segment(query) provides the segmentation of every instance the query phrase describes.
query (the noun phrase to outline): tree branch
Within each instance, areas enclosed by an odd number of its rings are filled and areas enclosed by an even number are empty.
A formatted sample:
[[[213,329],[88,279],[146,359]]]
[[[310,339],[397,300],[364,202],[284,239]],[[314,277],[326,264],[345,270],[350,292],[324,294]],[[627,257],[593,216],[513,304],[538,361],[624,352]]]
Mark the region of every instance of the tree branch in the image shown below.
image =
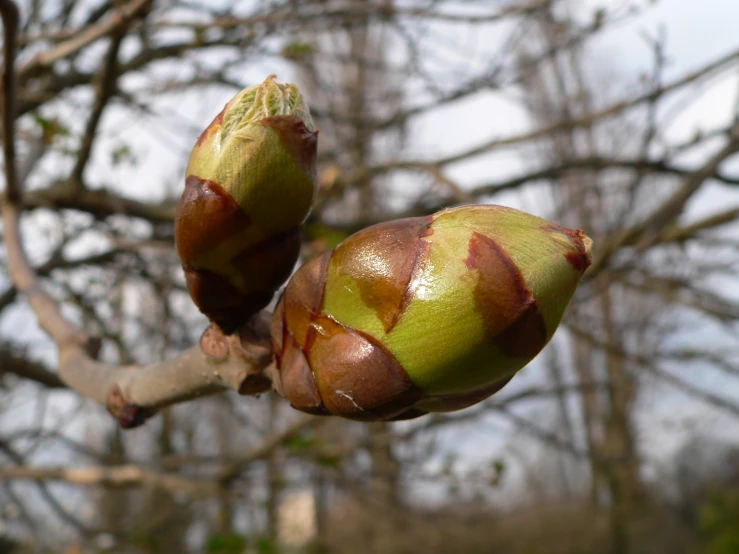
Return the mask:
[[[48,388],[65,388],[66,386],[56,374],[48,371],[42,363],[29,360],[22,356],[16,355],[9,351],[7,352],[0,352],[0,376],[7,374],[12,374],[22,378],[34,381],[43,385]]]
[[[701,167],[686,177],[679,188],[646,217],[640,222],[613,235],[609,240],[601,240],[602,246],[598,249],[591,265],[586,274],[587,278],[591,279],[601,271],[607,264],[609,259],[617,250],[626,245],[636,245],[639,251],[643,251],[658,242],[665,227],[680,215],[689,199],[696,193],[705,180],[713,176],[722,162],[739,151],[739,125],[730,131],[726,144]]]
[[[258,315],[241,329],[239,334],[225,336],[211,326],[205,331],[198,346],[194,346],[173,358],[147,366],[133,366],[119,367],[97,362],[80,349],[67,349],[60,352],[59,374],[66,384],[83,395],[105,405],[125,428],[138,426],[159,409],[168,405],[231,389],[243,394],[260,394],[270,389],[271,382],[268,376],[272,353],[267,322]]]
[[[54,467],[0,466],[0,480],[13,480],[60,481],[75,485],[125,487],[146,485],[152,487],[199,497],[223,493],[215,481],[183,477],[174,474],[159,472],[133,464],[119,466],[109,467],[84,467],[80,468]]]
[[[121,8],[112,12],[106,19],[95,25],[84,28],[79,34],[66,40],[50,50],[36,55],[20,68],[20,74],[25,75],[41,68],[48,68],[57,61],[70,56],[108,34],[128,24],[128,22],[137,17],[147,8],[152,0],[133,0]]]
[[[15,109],[16,87],[14,66],[18,25],[18,9],[11,0],[0,0],[5,40],[2,99],[3,113],[2,125],[5,163],[6,186],[2,212],[9,275],[18,292],[26,297],[41,327],[54,341],[59,351],[59,376],[65,384],[83,395],[106,405],[124,427],[133,427],[141,424],[160,407],[231,388],[245,394],[256,394],[269,390],[271,382],[264,372],[272,358],[268,324],[261,313],[240,329],[239,334],[226,337],[212,327],[203,334],[199,346],[191,348],[175,358],[147,367],[117,367],[95,361],[87,352],[88,337],[62,315],[58,305],[43,289],[24,251],[19,229],[21,188],[17,178],[15,152]],[[137,0],[128,6],[142,8],[150,0]]]
[[[77,161],[71,175],[71,180],[82,184],[84,170],[90,158],[98,126],[104,111],[116,90],[118,74],[118,56],[120,48],[126,33],[126,27],[122,26],[114,32],[102,67],[99,73],[97,97],[82,137],[82,143],[77,157]]]

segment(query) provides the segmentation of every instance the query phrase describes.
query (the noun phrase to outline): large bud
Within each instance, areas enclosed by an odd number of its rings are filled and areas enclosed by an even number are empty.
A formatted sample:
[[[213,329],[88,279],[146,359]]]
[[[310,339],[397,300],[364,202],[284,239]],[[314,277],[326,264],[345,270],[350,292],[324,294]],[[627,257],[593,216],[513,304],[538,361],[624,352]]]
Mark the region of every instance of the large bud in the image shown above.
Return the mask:
[[[264,83],[244,89],[232,99],[199,138],[193,150],[187,167],[185,188],[177,208],[175,227],[176,246],[184,269],[189,293],[199,309],[226,332],[231,332],[235,327],[268,304],[274,293],[290,275],[299,255],[301,226],[308,215],[316,192],[316,159],[317,137],[309,111],[297,87],[291,84],[280,85],[270,76]]]
[[[453,411],[473,405],[499,390],[520,369],[533,359],[551,338],[589,262],[591,241],[579,230],[571,230],[516,210],[495,206],[468,206],[442,211],[431,216],[398,220],[372,226],[351,236],[332,251],[316,256],[299,269],[289,282],[273,316],[272,333],[277,363],[275,386],[298,410],[363,420],[406,419],[434,411]]]

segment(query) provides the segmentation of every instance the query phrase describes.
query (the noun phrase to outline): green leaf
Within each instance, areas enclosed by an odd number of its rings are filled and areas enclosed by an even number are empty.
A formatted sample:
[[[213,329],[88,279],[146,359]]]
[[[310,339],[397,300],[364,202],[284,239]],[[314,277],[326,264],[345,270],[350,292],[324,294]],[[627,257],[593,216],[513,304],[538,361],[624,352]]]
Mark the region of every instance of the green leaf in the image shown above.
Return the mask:
[[[286,439],[285,444],[288,448],[292,450],[303,451],[308,449],[314,446],[316,441],[312,436],[301,435],[297,435]]]
[[[210,554],[241,554],[246,548],[246,539],[240,535],[233,533],[224,533],[209,536],[206,547],[206,552]]]
[[[256,542],[256,550],[257,554],[279,554],[279,548],[275,541],[267,537],[259,537]]]

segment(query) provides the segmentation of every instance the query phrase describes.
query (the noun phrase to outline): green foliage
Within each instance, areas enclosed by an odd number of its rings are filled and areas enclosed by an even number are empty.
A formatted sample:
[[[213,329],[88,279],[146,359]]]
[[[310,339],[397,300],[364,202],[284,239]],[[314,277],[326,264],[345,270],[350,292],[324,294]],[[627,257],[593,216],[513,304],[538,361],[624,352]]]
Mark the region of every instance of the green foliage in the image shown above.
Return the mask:
[[[240,554],[246,550],[246,540],[240,535],[233,533],[224,533],[222,534],[216,534],[209,537],[206,547],[206,552],[209,554]]]
[[[255,550],[257,554],[279,554],[280,552],[278,545],[275,541],[267,537],[259,537],[256,542],[255,546]]]
[[[739,554],[739,490],[714,490],[709,495],[700,513],[700,528],[705,538],[706,543],[705,554]]]
[[[334,248],[337,246],[349,236],[346,232],[335,229],[322,223],[308,223],[304,229],[304,237],[309,241],[320,240],[323,248],[329,250]]]
[[[315,446],[315,440],[312,436],[304,434],[300,434],[288,438],[285,442],[285,446],[289,449],[295,451],[304,451],[314,446]]]
[[[326,454],[319,454],[315,459],[315,461],[318,465],[329,468],[336,469],[340,468],[341,464],[341,459],[339,456]]]
[[[505,472],[506,466],[504,461],[500,459],[494,459],[491,464],[491,469],[492,471],[489,482],[490,486],[499,486],[502,482],[503,477]]]
[[[296,39],[288,42],[282,49],[281,54],[283,57],[294,61],[300,61],[311,55],[315,50],[314,44]]]
[[[33,112],[33,120],[41,130],[43,134],[44,141],[48,143],[56,136],[70,136],[70,132],[68,128],[64,126],[55,118],[46,118],[37,112]]]
[[[126,163],[132,166],[136,165],[138,161],[130,145],[121,143],[121,144],[116,146],[111,152],[111,162],[114,167]]]

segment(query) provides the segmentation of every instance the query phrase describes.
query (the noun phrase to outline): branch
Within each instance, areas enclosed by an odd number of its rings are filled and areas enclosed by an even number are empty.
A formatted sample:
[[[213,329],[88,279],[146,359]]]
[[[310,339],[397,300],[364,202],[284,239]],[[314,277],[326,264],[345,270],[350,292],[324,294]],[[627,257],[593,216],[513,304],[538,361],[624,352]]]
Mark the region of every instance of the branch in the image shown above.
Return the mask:
[[[268,390],[271,384],[264,372],[273,357],[269,341],[269,326],[261,313],[242,327],[237,334],[226,337],[212,327],[203,334],[199,346],[191,348],[175,358],[151,366],[117,367],[95,361],[87,351],[88,337],[62,315],[58,305],[43,289],[24,251],[19,229],[21,186],[17,178],[15,154],[15,107],[16,89],[14,65],[19,12],[11,0],[0,0],[5,40],[2,99],[3,113],[2,125],[6,180],[6,188],[2,210],[9,275],[18,292],[26,297],[41,327],[56,344],[59,351],[59,376],[63,382],[83,395],[106,405],[124,427],[133,427],[141,424],[160,407],[231,388],[245,394],[257,394]],[[143,7],[149,0],[138,0],[128,5]]]
[[[58,481],[85,486],[101,486],[124,487],[145,485],[174,492],[183,493],[193,496],[206,496],[223,493],[217,483],[213,481],[183,477],[169,473],[159,472],[132,464],[112,467],[84,467],[80,468],[54,467],[0,466],[0,480],[16,480],[20,479],[40,481]]]
[[[64,258],[61,254],[61,248],[43,264],[35,270],[38,276],[48,276],[53,271],[57,269],[69,269],[87,265],[102,265],[115,259],[124,250],[116,248],[100,253],[91,255],[87,257],[70,260]],[[0,294],[0,313],[17,298],[18,291],[15,286],[11,285],[4,292]]]
[[[17,8],[11,0],[1,0],[0,5],[4,28],[4,56],[2,101],[3,111],[2,117],[3,147],[6,180],[5,201],[2,208],[9,275],[19,291],[27,296],[28,300],[42,327],[57,344],[64,344],[75,342],[78,332],[73,325],[64,319],[53,299],[41,289],[22,246],[19,229],[20,199],[21,193],[17,175],[15,150],[16,84],[14,63],[16,54],[16,39],[19,17]]]
[[[159,223],[173,224],[174,219],[176,202],[149,203],[121,196],[103,189],[88,190],[81,187],[79,182],[59,181],[54,185],[45,189],[30,191],[23,196],[23,203],[26,208],[34,208],[72,209],[88,213],[100,219],[115,215],[124,215],[144,219],[154,224]]]
[[[691,238],[704,231],[735,222],[739,219],[739,207],[737,207],[713,214],[690,224],[683,226],[666,227],[658,237],[658,242],[664,243],[669,242],[680,242]]]
[[[77,161],[71,175],[71,180],[82,183],[84,170],[90,158],[98,125],[105,109],[116,90],[118,74],[118,56],[120,48],[126,33],[126,27],[122,26],[116,30],[111,39],[111,43],[99,74],[98,93],[85,130],[82,136],[82,143],[78,154]]]
[[[587,114],[581,117],[567,118],[525,133],[504,138],[495,138],[471,148],[439,159],[434,162],[436,166],[441,167],[454,164],[485,153],[496,148],[521,145],[538,139],[542,139],[563,131],[567,131],[582,127],[591,126],[598,121],[618,115],[625,111],[647,102],[651,102],[667,94],[678,90],[687,85],[695,83],[713,76],[718,73],[727,69],[739,60],[739,50],[735,50],[714,61],[667,84],[612,104],[598,111]],[[428,166],[428,160],[410,160],[390,162],[370,168],[370,176],[375,174],[397,169],[416,168]],[[368,175],[359,175],[357,179],[366,179]]]
[[[316,425],[325,422],[326,418],[318,416],[304,416],[283,431],[269,436],[256,448],[248,453],[242,458],[228,462],[226,466],[219,472],[218,479],[220,483],[227,483],[233,480],[250,464],[255,461],[266,457],[287,440],[302,431]]]
[[[19,22],[19,13],[17,8],[11,0],[0,0],[0,10],[3,22],[4,48],[2,82],[2,117],[3,151],[5,163],[6,189],[5,195],[13,202],[18,202],[18,192],[15,148],[15,126],[16,108],[15,104],[16,96],[16,81],[14,67],[17,45],[17,30]]]
[[[84,534],[90,534],[90,529],[64,508],[42,480],[36,479],[33,481],[42,497],[60,518],[71,525]],[[23,457],[18,454],[11,446],[0,440],[0,450],[6,454],[15,465],[20,466],[24,463]],[[3,6],[0,6],[1,11]]]
[[[612,159],[594,156],[586,158],[572,159],[559,164],[551,166],[516,177],[485,185],[481,185],[471,190],[469,194],[473,196],[493,195],[522,185],[533,181],[555,179],[570,171],[577,170],[591,170],[626,169],[641,172],[648,172],[674,175],[685,177],[695,173],[694,169],[678,167],[670,165],[664,160],[632,159]],[[727,176],[716,171],[710,176],[729,185],[739,185],[739,178]]]
[[[550,5],[551,0],[538,0],[533,2],[509,6],[487,14],[445,13],[433,8],[405,6],[394,6],[391,2],[376,3],[356,2],[336,8],[328,8],[321,3],[317,5],[305,3],[308,10],[302,11],[291,8],[280,12],[239,17],[229,16],[202,23],[198,22],[163,22],[159,24],[163,27],[184,28],[202,31],[214,28],[229,30],[263,24],[272,26],[292,22],[303,22],[315,20],[332,24],[348,24],[354,20],[365,22],[374,17],[389,19],[398,17],[421,18],[432,21],[474,24],[492,23],[512,17],[532,15]],[[295,8],[301,8],[300,4],[296,4]]]
[[[601,240],[602,244],[586,274],[587,279],[593,279],[607,264],[611,256],[621,247],[635,244],[641,253],[658,242],[665,227],[680,215],[688,201],[706,180],[716,173],[718,166],[731,156],[739,151],[739,126],[735,126],[729,134],[727,143],[700,168],[685,178],[679,188],[646,217],[634,226],[622,230],[614,235],[608,240]]]
[[[265,372],[272,359],[272,350],[266,321],[257,316],[236,334],[225,336],[211,326],[205,331],[199,344],[168,360],[147,366],[131,366],[119,367],[97,362],[89,357],[82,349],[61,349],[59,375],[68,386],[85,396],[105,405],[125,428],[138,426],[162,407],[231,389],[247,395],[260,394],[270,389],[271,382]]]
[[[637,365],[647,372],[686,394],[723,411],[735,417],[739,417],[739,404],[723,397],[718,396],[686,381],[659,366],[647,356],[629,353],[625,350],[606,343],[600,340],[591,333],[582,328],[569,323],[568,328],[576,337],[583,339],[593,346]]]
[[[152,0],[133,0],[121,8],[112,12],[108,18],[98,24],[85,28],[76,36],[64,41],[48,51],[38,54],[32,58],[20,68],[20,74],[25,75],[42,68],[48,68],[58,61],[75,53],[115,30],[126,26],[131,20],[139,16],[150,4]]]
[[[146,485],[194,496],[205,496],[223,493],[227,486],[249,465],[256,461],[267,457],[287,440],[302,431],[327,421],[325,417],[303,416],[283,431],[269,435],[255,448],[242,457],[234,460],[228,461],[212,480],[195,479],[166,472],[157,471],[133,464],[110,467],[86,467],[82,468],[50,467],[0,466],[0,480],[32,479],[38,482],[50,480],[85,486],[106,486],[125,487]],[[163,463],[167,466],[179,466],[191,460],[170,459],[164,458]]]
[[[56,374],[49,371],[42,363],[26,359],[27,358],[15,354],[6,347],[4,350],[0,350],[0,376],[7,374],[13,374],[19,377],[37,382],[48,388],[65,388],[66,386]]]

